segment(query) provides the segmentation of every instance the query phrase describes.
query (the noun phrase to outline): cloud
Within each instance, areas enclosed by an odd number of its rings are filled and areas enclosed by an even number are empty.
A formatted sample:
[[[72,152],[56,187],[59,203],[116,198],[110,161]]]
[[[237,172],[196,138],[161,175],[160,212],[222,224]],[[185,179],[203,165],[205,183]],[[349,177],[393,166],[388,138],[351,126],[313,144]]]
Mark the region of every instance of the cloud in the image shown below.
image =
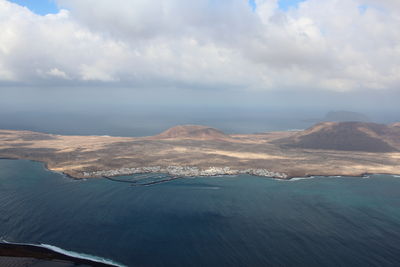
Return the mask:
[[[49,76],[54,77],[65,79],[69,79],[68,75],[63,71],[62,71],[57,68],[53,68],[51,69],[45,73],[45,74]]]
[[[343,91],[396,89],[400,84],[400,33],[396,30],[400,27],[399,2],[392,0],[307,0],[286,11],[279,9],[278,0],[255,0],[255,10],[245,0],[201,1],[166,0],[159,2],[143,0],[85,0],[57,0],[61,9],[59,13],[45,16],[36,15],[27,9],[4,0],[0,0],[0,83],[21,83],[35,85],[50,83],[54,85],[72,85],[105,84],[111,86],[180,86],[198,88],[257,90],[320,90]]]

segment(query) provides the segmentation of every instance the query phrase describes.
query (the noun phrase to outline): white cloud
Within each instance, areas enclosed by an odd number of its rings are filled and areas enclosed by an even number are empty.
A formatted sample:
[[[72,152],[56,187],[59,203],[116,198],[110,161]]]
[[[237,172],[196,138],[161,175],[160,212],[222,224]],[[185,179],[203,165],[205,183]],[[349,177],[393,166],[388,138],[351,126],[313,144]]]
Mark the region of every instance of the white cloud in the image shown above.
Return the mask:
[[[138,84],[159,86],[163,85],[235,88],[239,87],[256,90],[287,89],[321,89],[341,91],[364,89],[392,89],[400,86],[400,31],[399,2],[392,0],[307,0],[301,3],[298,8],[285,11],[279,10],[277,0],[257,0],[254,12],[245,0],[207,1],[195,0],[191,1],[175,0],[156,1],[138,0],[58,0],[59,5],[64,8],[56,15],[39,16],[22,7],[4,0],[0,0],[0,80],[34,84],[39,84],[53,78],[61,84],[63,79],[73,83],[102,82],[128,85],[133,87]]]
[[[69,79],[68,75],[63,71],[62,71],[57,68],[54,68],[50,69],[50,70],[46,72],[46,75],[59,78],[65,79]]]

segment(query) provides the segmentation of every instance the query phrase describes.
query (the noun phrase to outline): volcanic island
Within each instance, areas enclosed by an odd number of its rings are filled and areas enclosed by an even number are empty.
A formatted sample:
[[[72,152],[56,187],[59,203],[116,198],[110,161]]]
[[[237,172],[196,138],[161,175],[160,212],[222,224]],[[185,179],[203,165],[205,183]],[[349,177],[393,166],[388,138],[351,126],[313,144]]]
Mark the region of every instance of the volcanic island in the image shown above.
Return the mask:
[[[0,130],[0,158],[17,159],[24,159],[43,162],[49,170],[63,173],[73,178],[85,178],[108,177],[146,173],[164,173],[174,177],[185,177],[245,174],[285,179],[296,177],[321,176],[361,176],[367,174],[400,174],[400,123],[388,125],[363,122],[321,122],[306,130],[258,133],[254,134],[226,134],[219,130],[207,126],[193,125],[184,125],[171,128],[155,136],[137,137],[85,136],[60,135],[20,130]]]

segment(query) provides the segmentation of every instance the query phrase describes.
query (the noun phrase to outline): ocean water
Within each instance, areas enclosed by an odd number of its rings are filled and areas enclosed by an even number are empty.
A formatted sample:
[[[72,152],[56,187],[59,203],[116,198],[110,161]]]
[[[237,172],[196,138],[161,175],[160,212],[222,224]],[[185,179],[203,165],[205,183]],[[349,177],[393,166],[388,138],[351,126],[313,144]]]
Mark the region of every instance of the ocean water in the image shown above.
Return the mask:
[[[68,250],[108,259],[130,266],[400,266],[400,177],[377,175],[366,178],[320,178],[285,181],[249,176],[198,178],[187,178],[150,186],[132,186],[128,183],[120,183],[104,179],[74,180],[46,170],[41,163],[21,160],[0,160],[0,239],[11,242],[45,244]]]
[[[0,107],[0,129],[29,130],[56,134],[79,135],[100,135],[123,136],[144,136],[157,134],[173,126],[185,124],[196,124],[205,125],[217,128],[227,133],[250,133],[296,129],[302,129],[307,128],[315,123],[304,121],[309,118],[312,118],[314,114],[295,112],[272,112],[269,110],[231,110],[209,109],[191,110],[193,109],[178,109],[152,110],[151,108],[130,110],[110,110],[100,111],[96,110],[87,112],[79,111],[73,112],[51,111],[9,112],[2,112]]]

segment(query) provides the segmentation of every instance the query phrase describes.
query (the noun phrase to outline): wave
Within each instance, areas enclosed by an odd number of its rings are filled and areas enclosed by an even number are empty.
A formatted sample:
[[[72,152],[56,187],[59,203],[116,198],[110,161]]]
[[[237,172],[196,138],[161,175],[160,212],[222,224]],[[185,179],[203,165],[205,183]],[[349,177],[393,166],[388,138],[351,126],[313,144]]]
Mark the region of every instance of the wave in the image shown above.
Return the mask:
[[[338,175],[334,176],[318,176],[300,177],[296,177],[288,179],[278,179],[274,178],[274,180],[288,182],[292,182],[304,180],[309,180],[317,178],[327,179],[328,178],[346,178],[346,176],[343,176]],[[365,175],[363,176],[357,177],[363,179],[368,179],[372,177],[369,175]],[[399,177],[400,179],[400,174],[399,176],[393,175],[395,177]]]
[[[198,189],[211,190],[218,190],[221,188],[219,187],[215,187],[209,186],[211,187],[197,187]]]
[[[295,177],[288,179],[272,178],[274,180],[284,182],[294,182],[304,180],[310,180],[316,178],[316,176],[311,176],[309,177]]]
[[[316,177],[295,177],[288,180],[289,181],[294,181],[309,180],[314,178]]]
[[[400,175],[391,175],[396,178],[400,178]]]
[[[0,243],[1,242],[12,245],[26,245],[35,247],[39,247],[43,248],[71,257],[84,260],[88,260],[94,262],[106,264],[113,266],[123,267],[127,267],[125,265],[115,262],[115,261],[96,256],[95,256],[88,254],[82,253],[66,250],[56,246],[47,244],[41,244],[21,243],[9,242],[3,239],[0,239]]]
[[[40,246],[59,253],[69,256],[82,259],[90,260],[96,262],[108,264],[123,267],[125,267],[125,265],[120,264],[108,259],[103,258],[87,254],[75,252],[73,251],[64,250],[64,249],[52,245],[44,244],[40,244]]]
[[[293,181],[310,180],[316,178],[321,178],[325,179],[330,178],[347,178],[347,176],[342,176],[338,175],[336,176],[319,176],[301,177],[296,177],[288,179],[273,179],[275,180],[280,181],[284,181],[291,182],[289,181],[295,182]],[[373,177],[370,175],[362,175],[364,176],[356,177],[354,178],[369,179]],[[400,175],[391,175],[394,177],[400,178]]]

